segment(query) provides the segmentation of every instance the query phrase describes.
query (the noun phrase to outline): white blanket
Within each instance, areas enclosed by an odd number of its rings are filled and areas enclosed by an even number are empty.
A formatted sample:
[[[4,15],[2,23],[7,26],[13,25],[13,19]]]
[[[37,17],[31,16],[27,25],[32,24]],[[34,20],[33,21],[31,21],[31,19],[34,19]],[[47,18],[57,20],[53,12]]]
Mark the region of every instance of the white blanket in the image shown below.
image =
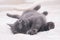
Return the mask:
[[[52,3],[48,4],[41,5],[41,9],[37,12],[42,12],[47,10],[48,12],[47,21],[53,21],[55,24],[55,29],[49,31],[41,32],[37,33],[39,34],[33,35],[19,34],[13,35],[11,31],[9,25],[8,27],[7,23],[13,23],[18,19],[14,19],[6,16],[7,13],[16,14],[22,15],[20,14],[23,12],[14,10],[12,11],[4,11],[0,12],[0,40],[60,40],[60,5],[59,4],[55,4],[55,5]]]

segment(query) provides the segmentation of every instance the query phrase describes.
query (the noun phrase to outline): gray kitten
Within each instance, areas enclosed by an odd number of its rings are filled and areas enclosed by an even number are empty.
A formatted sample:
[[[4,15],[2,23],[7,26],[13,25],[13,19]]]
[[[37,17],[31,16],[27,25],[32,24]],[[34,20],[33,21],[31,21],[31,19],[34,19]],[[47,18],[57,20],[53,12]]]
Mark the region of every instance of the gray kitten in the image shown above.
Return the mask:
[[[41,8],[40,7],[39,5],[37,6],[33,9],[32,10],[28,10],[24,11],[22,15],[21,16],[17,15],[13,15],[9,14],[6,15],[13,18],[17,18],[18,20],[13,24],[7,24],[11,27],[11,31],[13,32],[13,34],[21,33],[33,35],[41,31],[46,31],[54,28],[54,26],[55,26],[53,22],[46,22],[46,17],[48,13],[49,12],[45,11],[42,13],[38,13],[37,10]]]

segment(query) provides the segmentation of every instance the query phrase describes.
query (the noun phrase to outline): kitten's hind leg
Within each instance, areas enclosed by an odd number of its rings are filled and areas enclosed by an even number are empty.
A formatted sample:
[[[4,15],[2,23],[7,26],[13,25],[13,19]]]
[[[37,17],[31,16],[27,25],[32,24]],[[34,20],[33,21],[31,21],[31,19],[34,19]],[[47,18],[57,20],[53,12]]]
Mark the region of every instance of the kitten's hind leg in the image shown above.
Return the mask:
[[[51,29],[54,29],[55,25],[53,22],[49,22],[46,24],[41,26],[41,27],[38,32],[47,31]]]
[[[55,28],[55,24],[52,22],[48,22],[47,25],[48,29],[51,30],[49,29],[54,29]]]
[[[8,14],[7,12],[7,16],[18,19],[20,18],[20,15],[16,15]]]

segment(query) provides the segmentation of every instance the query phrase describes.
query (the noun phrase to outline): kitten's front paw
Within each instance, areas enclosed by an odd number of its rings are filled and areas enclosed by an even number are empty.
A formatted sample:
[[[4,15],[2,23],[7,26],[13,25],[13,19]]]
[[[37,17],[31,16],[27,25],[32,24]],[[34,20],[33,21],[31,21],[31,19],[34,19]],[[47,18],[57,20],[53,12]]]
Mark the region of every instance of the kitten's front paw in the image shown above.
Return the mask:
[[[29,29],[31,30],[27,31],[27,34],[33,35],[37,33],[37,29]]]

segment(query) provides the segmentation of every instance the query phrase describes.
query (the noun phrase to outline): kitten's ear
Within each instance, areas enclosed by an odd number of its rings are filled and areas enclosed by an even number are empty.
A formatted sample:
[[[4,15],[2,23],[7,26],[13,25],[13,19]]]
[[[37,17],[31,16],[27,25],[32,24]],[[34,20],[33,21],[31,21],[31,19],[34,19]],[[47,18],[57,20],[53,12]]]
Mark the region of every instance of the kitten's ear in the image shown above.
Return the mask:
[[[42,6],[38,5],[34,8],[32,9],[38,11],[41,7]]]
[[[12,24],[6,24],[9,25],[11,27],[15,26]]]

